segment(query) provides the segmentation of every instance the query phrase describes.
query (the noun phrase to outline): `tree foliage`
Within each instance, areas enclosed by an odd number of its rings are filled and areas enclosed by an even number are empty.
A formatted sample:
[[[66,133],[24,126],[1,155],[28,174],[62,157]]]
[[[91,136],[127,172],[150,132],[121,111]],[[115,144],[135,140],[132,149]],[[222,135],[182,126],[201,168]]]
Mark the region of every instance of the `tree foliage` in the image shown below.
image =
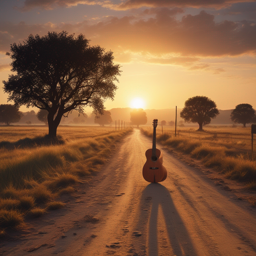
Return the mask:
[[[0,107],[0,121],[1,123],[5,123],[6,125],[10,125],[10,123],[20,122],[19,121],[22,115],[22,113],[20,112],[18,107],[10,104],[1,104]]]
[[[214,101],[210,100],[208,97],[202,96],[197,96],[190,98],[185,102],[185,106],[182,111],[181,110],[180,116],[185,119],[186,122],[194,122],[199,124],[199,130],[202,130],[203,125],[209,124],[210,123],[212,118],[217,117],[215,116],[219,114],[219,112]]]
[[[142,125],[147,123],[147,119],[146,112],[142,109],[135,109],[130,112],[130,118],[131,122],[133,125],[137,125],[138,128],[140,124],[141,125]]]
[[[110,111],[106,111],[104,110],[102,115],[99,114],[95,115],[95,117],[94,122],[102,126],[106,125],[107,124],[111,124],[112,122],[111,112]]]
[[[27,40],[20,44],[15,43],[11,45],[11,53],[9,53],[12,59],[12,71],[18,73],[9,77],[8,81],[4,81],[4,91],[9,94],[8,100],[13,100],[17,106],[23,105],[41,108],[48,111],[49,136],[56,137],[57,128],[63,115],[67,115],[71,110],[76,109],[82,112],[84,106],[88,106],[93,107],[96,112],[102,113],[104,106],[104,100],[109,98],[113,100],[115,91],[117,88],[114,82],[120,74],[120,66],[113,64],[113,53],[110,51],[105,53],[104,49],[98,46],[89,46],[88,40],[81,34],[76,37],[73,35],[69,35],[64,31],[60,33],[50,32],[43,37],[30,35]]]
[[[39,120],[44,123],[47,124],[48,122],[48,111],[44,109],[40,109],[37,114],[37,116],[38,120]]]
[[[165,126],[166,125],[166,121],[164,120],[161,121],[161,126]]]
[[[88,118],[88,115],[85,113],[78,113],[78,116],[73,118],[73,122],[77,124],[81,123],[85,123],[87,118]]]
[[[239,123],[243,124],[244,127],[246,127],[246,124],[249,123],[253,122],[255,118],[255,111],[251,105],[249,104],[238,104],[235,109],[231,112],[231,120],[236,123]]]

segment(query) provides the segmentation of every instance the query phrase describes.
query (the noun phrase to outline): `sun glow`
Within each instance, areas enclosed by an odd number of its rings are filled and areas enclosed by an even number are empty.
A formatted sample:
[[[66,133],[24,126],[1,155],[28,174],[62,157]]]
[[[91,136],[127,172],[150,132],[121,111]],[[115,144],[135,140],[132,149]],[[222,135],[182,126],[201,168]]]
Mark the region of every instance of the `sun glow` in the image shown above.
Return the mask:
[[[131,101],[130,106],[132,108],[138,108],[136,109],[140,108],[144,108],[145,107],[145,103],[143,99],[139,98],[135,98]]]

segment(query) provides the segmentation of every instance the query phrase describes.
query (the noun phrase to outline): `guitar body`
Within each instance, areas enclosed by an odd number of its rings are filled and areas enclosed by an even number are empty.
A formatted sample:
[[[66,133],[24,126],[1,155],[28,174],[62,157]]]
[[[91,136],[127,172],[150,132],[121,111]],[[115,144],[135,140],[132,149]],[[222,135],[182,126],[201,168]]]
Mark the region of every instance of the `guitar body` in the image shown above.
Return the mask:
[[[146,163],[144,164],[143,171],[143,176],[146,181],[153,183],[157,183],[165,180],[167,176],[167,171],[163,165],[163,159],[161,151],[159,149],[155,149],[155,154],[157,159],[152,160],[152,156],[153,152],[152,149],[148,149],[145,154],[147,159]]]

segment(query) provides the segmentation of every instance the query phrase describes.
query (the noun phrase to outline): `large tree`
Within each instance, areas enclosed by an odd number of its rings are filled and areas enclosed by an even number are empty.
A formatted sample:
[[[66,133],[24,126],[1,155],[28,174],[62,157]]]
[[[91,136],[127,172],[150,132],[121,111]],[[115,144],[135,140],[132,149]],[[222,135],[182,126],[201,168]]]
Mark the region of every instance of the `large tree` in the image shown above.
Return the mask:
[[[251,105],[249,104],[238,104],[235,109],[231,112],[231,120],[236,123],[239,123],[243,124],[244,127],[246,127],[246,124],[249,123],[253,122],[255,118],[255,111]]]
[[[48,111],[48,117],[49,135],[56,138],[57,128],[63,115],[67,115],[71,110],[76,109],[82,112],[84,106],[88,106],[93,107],[96,112],[102,113],[104,108],[104,100],[108,98],[113,100],[115,91],[117,88],[113,81],[117,81],[117,75],[120,75],[120,66],[113,64],[113,52],[104,52],[104,49],[98,46],[89,46],[88,40],[81,34],[76,37],[73,35],[69,35],[64,31],[60,33],[50,32],[43,37],[30,35],[27,40],[20,44],[15,43],[11,45],[11,53],[7,53],[12,57],[12,71],[18,73],[9,77],[8,81],[4,81],[4,91],[9,94],[8,100],[13,100],[17,106],[23,105],[37,107]]]
[[[135,109],[130,112],[130,118],[131,122],[133,125],[137,125],[138,128],[140,124],[141,125],[142,125],[147,123],[147,119],[146,112],[142,109]]]
[[[20,112],[18,107],[10,104],[1,104],[0,107],[0,121],[1,123],[5,123],[6,125],[10,125],[10,123],[19,122],[20,119],[22,115],[22,113]]]
[[[105,109],[102,115],[98,114],[95,115],[95,117],[94,122],[100,124],[98,125],[104,126],[106,124],[111,124],[112,122],[111,112],[109,111],[105,111]]]
[[[209,124],[210,123],[212,118],[217,117],[215,116],[219,114],[218,108],[217,110],[215,102],[204,96],[197,96],[190,98],[185,102],[185,106],[182,111],[181,110],[180,116],[185,119],[186,122],[194,122],[199,124],[199,129],[197,130],[203,130],[203,125]]]

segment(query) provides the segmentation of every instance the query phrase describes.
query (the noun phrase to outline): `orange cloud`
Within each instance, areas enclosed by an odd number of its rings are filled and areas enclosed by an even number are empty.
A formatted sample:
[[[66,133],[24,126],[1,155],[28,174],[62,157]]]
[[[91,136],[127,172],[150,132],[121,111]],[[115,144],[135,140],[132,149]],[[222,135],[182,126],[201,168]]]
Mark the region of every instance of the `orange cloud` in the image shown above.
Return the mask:
[[[111,17],[92,24],[87,21],[74,24],[62,23],[57,25],[51,23],[34,25],[30,25],[23,23],[15,24],[0,22],[0,31],[6,31],[0,34],[0,52],[9,51],[11,43],[18,42],[27,38],[31,34],[45,35],[49,31],[60,31],[65,30],[70,33],[83,34],[91,40],[91,44],[98,44],[107,49],[118,52],[128,52],[150,54],[154,57],[156,62],[157,56],[176,56],[187,57],[187,59],[177,59],[172,58],[168,60],[161,58],[157,62],[179,62],[189,61],[189,58],[207,57],[212,56],[216,57],[221,56],[235,56],[243,54],[251,54],[256,55],[256,24],[251,22],[245,21],[241,22],[225,21],[218,23],[214,21],[214,16],[203,11],[196,15],[185,15],[180,21],[176,19],[163,8],[158,10],[154,17],[147,19],[130,16],[126,16],[121,18]],[[129,61],[129,55],[120,55],[120,59]]]
[[[244,21],[240,23],[226,20],[220,23],[215,22],[213,15],[207,14],[204,10],[195,16],[189,15],[184,16],[180,22],[162,9],[156,14],[155,18],[151,18],[147,20],[142,19],[138,20],[132,17],[112,18],[93,25],[85,25],[81,31],[86,35],[94,37],[93,41],[103,45],[108,48],[112,48],[116,46],[120,45],[125,49],[134,52],[147,52],[155,55],[172,54],[178,54],[184,56],[223,56],[227,55],[232,56],[248,53],[256,54],[256,24],[250,22]]]
[[[146,62],[156,64],[160,64],[167,65],[165,64],[173,65],[177,65],[188,66],[199,60],[199,58],[193,57],[172,57],[170,58],[149,58],[144,60],[144,62]]]

